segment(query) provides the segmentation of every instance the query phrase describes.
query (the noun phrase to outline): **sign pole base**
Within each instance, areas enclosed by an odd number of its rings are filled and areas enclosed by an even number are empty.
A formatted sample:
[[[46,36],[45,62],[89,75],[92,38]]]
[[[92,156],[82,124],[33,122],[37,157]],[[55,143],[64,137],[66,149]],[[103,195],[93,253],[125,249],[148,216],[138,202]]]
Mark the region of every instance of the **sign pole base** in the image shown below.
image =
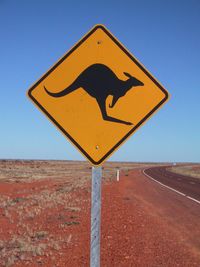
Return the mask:
[[[91,234],[90,255],[90,267],[100,267],[100,236],[101,216],[101,189],[102,171],[102,167],[92,167],[92,182],[91,203]]]

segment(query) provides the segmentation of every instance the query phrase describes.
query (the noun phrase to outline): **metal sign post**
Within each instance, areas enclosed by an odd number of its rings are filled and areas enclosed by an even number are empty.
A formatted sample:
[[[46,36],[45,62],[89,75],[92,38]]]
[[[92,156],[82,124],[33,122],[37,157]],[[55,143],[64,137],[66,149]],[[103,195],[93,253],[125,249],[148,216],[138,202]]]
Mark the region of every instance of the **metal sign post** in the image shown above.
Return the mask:
[[[168,100],[169,96],[168,92],[163,87],[125,47],[102,25],[97,25],[89,32],[75,45],[28,90],[28,96],[33,102],[50,120],[80,151],[93,165],[97,165],[101,164],[131,135],[145,122]],[[100,228],[101,206],[101,189],[102,167],[92,167],[91,230],[90,267],[100,267]],[[117,174],[117,182],[120,178],[120,174],[118,169]],[[107,98],[110,102],[108,106]]]
[[[99,167],[92,167],[92,183],[91,204],[91,234],[90,255],[90,267],[100,267],[100,236],[101,216],[101,188],[102,172],[102,168],[101,166]]]

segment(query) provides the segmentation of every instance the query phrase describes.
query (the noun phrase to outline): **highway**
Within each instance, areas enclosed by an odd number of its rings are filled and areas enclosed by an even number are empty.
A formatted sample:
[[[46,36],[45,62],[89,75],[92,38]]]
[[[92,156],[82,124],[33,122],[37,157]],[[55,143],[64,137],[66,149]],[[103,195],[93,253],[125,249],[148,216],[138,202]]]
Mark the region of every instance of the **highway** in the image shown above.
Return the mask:
[[[146,174],[150,177],[168,187],[175,190],[184,195],[195,200],[197,200],[196,202],[200,201],[200,179],[187,176],[185,176],[175,173],[173,173],[167,170],[168,167],[164,166],[166,167],[155,167],[149,168],[144,170],[144,174]]]

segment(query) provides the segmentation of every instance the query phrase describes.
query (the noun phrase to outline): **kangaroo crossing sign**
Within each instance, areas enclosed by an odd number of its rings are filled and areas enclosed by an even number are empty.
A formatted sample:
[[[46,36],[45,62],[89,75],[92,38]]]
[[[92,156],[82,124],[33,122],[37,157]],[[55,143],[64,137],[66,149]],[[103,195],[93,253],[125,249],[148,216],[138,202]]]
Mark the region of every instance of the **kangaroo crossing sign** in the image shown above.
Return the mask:
[[[32,100],[76,147],[95,165],[99,165],[106,159],[132,134],[168,99],[168,93],[134,56],[130,54],[122,44],[102,25],[97,25],[87,34],[67,53],[44,75],[28,90],[28,95]]]

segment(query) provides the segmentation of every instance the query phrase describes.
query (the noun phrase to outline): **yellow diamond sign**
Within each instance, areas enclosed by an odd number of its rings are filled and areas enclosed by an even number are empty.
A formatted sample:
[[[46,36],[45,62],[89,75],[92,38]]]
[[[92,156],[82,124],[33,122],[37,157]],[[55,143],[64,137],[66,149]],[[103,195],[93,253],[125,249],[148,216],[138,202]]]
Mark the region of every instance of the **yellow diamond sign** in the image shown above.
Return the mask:
[[[86,35],[43,76],[28,91],[28,95],[32,100],[76,147],[81,151],[83,155],[95,165],[99,165],[106,159],[158,109],[168,98],[168,93],[148,71],[126,49],[103,25],[97,25]]]

